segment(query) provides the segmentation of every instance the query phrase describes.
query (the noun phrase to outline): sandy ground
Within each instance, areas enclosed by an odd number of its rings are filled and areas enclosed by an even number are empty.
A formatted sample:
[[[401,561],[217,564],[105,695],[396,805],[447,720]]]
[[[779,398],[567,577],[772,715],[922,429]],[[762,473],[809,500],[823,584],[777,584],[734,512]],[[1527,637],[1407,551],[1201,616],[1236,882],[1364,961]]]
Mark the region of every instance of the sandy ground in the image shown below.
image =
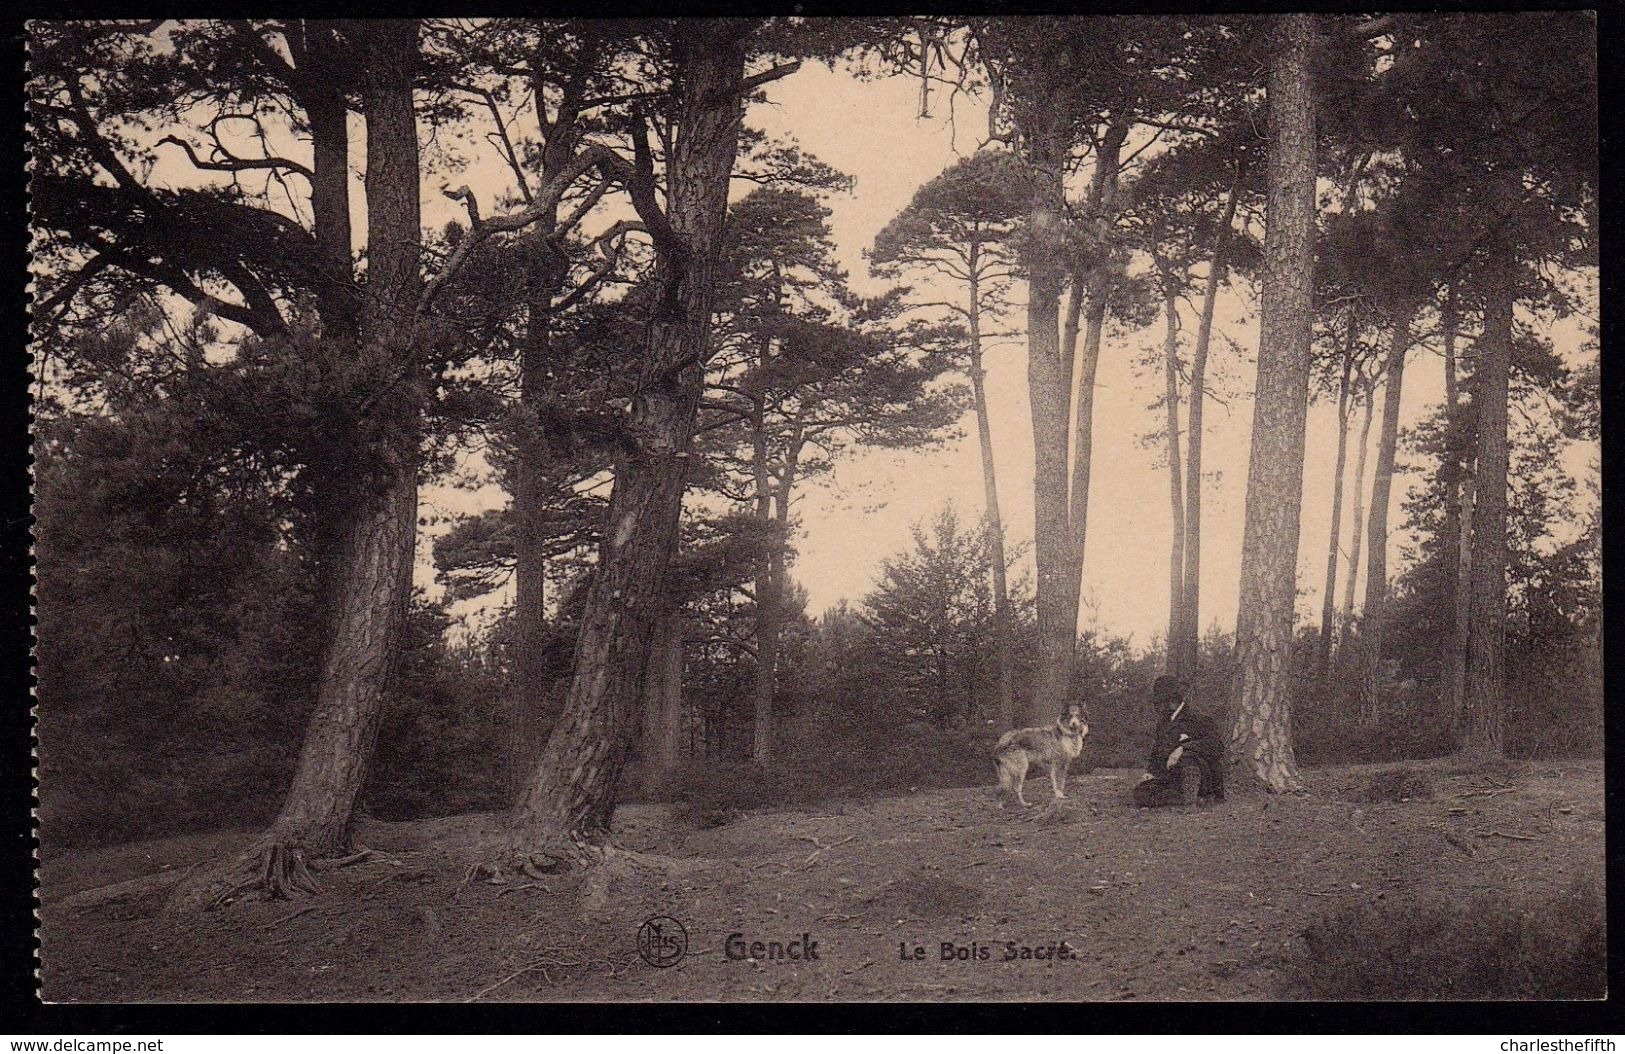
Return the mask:
[[[1360,801],[1379,765],[1310,770],[1306,796],[1233,798],[1223,804],[1145,811],[1125,804],[1136,773],[1109,769],[1074,777],[1064,809],[1000,812],[985,787],[749,814],[707,831],[684,830],[659,806],[627,806],[616,815],[622,844],[640,854],[586,875],[499,886],[467,880],[482,843],[501,820],[489,814],[363,827],[359,836],[379,857],[325,876],[325,895],[302,901],[244,901],[188,917],[163,913],[163,891],[138,890],[88,905],[64,897],[146,875],[184,869],[202,857],[244,844],[252,832],[226,832],[56,855],[41,870],[42,995],[49,1002],[478,1000],[509,1001],[1227,1000],[1272,998],[1286,957],[1311,920],[1357,900],[1388,902],[1397,913],[1421,893],[1500,891],[1538,895],[1584,878],[1604,883],[1602,763],[1565,761],[1464,769],[1446,761],[1418,765],[1435,785],[1431,800]],[[641,958],[637,934],[652,916],[676,918],[686,932],[686,951],[674,965],[660,969]],[[738,934],[746,958],[729,957],[729,936]]]

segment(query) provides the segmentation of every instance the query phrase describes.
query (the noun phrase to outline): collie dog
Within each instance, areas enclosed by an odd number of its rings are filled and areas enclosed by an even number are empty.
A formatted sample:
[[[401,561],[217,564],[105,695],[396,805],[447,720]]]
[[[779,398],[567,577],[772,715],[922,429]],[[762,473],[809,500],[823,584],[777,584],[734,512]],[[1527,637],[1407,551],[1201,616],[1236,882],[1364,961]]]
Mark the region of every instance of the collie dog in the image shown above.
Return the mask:
[[[1000,806],[1004,807],[1012,798],[1023,807],[1029,806],[1023,795],[1024,780],[1030,767],[1035,765],[1047,767],[1055,799],[1065,799],[1064,789],[1069,766],[1081,753],[1089,730],[1080,704],[1072,703],[1055,723],[1049,726],[1018,729],[1005,733],[998,741],[994,749]]]

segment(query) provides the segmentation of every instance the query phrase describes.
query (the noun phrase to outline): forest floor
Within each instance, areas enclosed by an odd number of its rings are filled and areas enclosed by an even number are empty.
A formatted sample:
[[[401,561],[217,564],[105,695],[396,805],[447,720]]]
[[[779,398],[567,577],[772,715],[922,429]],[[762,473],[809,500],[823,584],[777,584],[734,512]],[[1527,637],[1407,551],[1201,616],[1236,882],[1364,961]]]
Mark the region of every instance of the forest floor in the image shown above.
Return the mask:
[[[1305,771],[1308,794],[1286,797],[1243,796],[1215,805],[1139,811],[1126,803],[1136,772],[1107,769],[1073,777],[1064,809],[999,811],[988,788],[955,789],[751,813],[709,830],[685,829],[661,806],[624,806],[615,818],[622,845],[643,855],[579,876],[497,886],[468,878],[500,816],[481,814],[405,823],[366,822],[358,836],[378,857],[322,876],[325,894],[304,901],[242,901],[190,917],[163,913],[164,891],[137,887],[125,896],[73,896],[245,846],[253,832],[225,832],[53,855],[41,870],[42,997],[51,1002],[199,1001],[1140,1000],[1270,999],[1280,991],[1278,975],[1307,925],[1344,905],[1383,902],[1398,914],[1420,894],[1468,897],[1482,891],[1542,895],[1582,880],[1604,885],[1602,762],[1574,761],[1465,766],[1446,760],[1397,766],[1349,766]],[[686,929],[686,955],[668,969],[641,959],[637,933],[653,915],[675,918]],[[1411,800],[1367,801],[1374,780],[1401,768],[1423,772],[1432,789]],[[816,958],[728,957],[729,935],[751,942],[816,941]],[[969,957],[943,961],[944,946],[969,950]],[[1041,779],[1028,785],[1034,801],[1049,791]]]

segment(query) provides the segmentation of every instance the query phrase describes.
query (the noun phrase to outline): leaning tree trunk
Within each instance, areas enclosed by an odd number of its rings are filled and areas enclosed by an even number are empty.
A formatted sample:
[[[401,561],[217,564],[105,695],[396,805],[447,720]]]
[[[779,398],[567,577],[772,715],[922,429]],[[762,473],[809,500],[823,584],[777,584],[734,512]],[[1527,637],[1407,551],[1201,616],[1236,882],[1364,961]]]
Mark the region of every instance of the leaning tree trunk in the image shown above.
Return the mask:
[[[1506,587],[1507,544],[1506,539],[1508,467],[1508,390],[1515,295],[1516,261],[1508,246],[1496,246],[1486,288],[1483,334],[1479,341],[1473,378],[1478,419],[1471,552],[1469,647],[1460,739],[1462,751],[1470,756],[1489,757],[1502,755],[1505,711],[1504,648],[1507,604]]]
[[[1374,475],[1368,526],[1368,568],[1362,624],[1362,661],[1360,723],[1368,727],[1376,724],[1380,716],[1378,700],[1388,593],[1386,566],[1388,535],[1388,517],[1397,446],[1398,419],[1401,407],[1405,361],[1410,345],[1410,325],[1415,309],[1407,307],[1395,318],[1385,367],[1386,381],[1384,408]]]
[[[1178,421],[1179,392],[1178,387],[1178,318],[1177,301],[1171,292],[1165,295],[1164,306],[1166,324],[1164,348],[1166,431],[1172,535],[1169,560],[1170,598],[1166,662],[1168,673],[1186,674],[1180,667],[1175,642],[1183,621],[1183,585],[1185,534],[1181,454]]]
[[[331,584],[328,637],[318,678],[317,699],[291,786],[277,819],[245,854],[226,868],[203,873],[178,887],[174,904],[182,908],[214,905],[257,885],[273,897],[318,891],[309,866],[350,854],[352,814],[366,781],[381,716],[385,689],[409,603],[416,530],[421,384],[410,375],[414,354],[409,335],[420,283],[419,155],[410,78],[417,50],[417,23],[385,20],[371,30],[364,58],[367,165],[365,175],[370,263],[363,357],[374,365],[379,385],[388,387],[370,411],[370,452],[355,452],[366,466],[349,492],[351,513],[341,534]],[[392,383],[405,371],[405,383]]]
[[[1342,371],[1339,384],[1337,411],[1338,429],[1334,469],[1334,483],[1326,573],[1323,591],[1320,636],[1316,665],[1317,679],[1323,691],[1328,680],[1336,599],[1335,595],[1339,557],[1344,483],[1349,425],[1349,401],[1350,379],[1357,327],[1355,317],[1351,312]]]
[[[1043,114],[1028,131],[1029,161],[1034,189],[1027,219],[1034,243],[1028,255],[1028,377],[1035,459],[1034,496],[1038,661],[1034,688],[1023,715],[1023,724],[1044,724],[1061,709],[1069,689],[1076,639],[1077,608],[1069,593],[1071,527],[1068,506],[1068,447],[1070,408],[1070,360],[1060,338],[1060,303],[1064,272],[1059,252],[1065,220],[1064,175],[1067,142],[1063,124],[1052,114]]]
[[[537,769],[510,817],[507,842],[495,871],[509,864],[527,872],[587,863],[601,856],[609,841],[610,821],[658,619],[658,603],[676,542],[693,430],[704,382],[716,261],[741,122],[746,28],[728,20],[680,23],[675,48],[682,81],[677,133],[668,163],[667,214],[671,230],[659,239],[651,312],[608,511],[598,571],[588,596],[574,655],[573,674],[559,725],[550,736]]]
[[[991,544],[991,570],[994,594],[994,622],[998,685],[997,727],[1001,733],[1015,726],[1015,711],[1013,677],[1013,630],[1009,599],[1004,539],[986,393],[981,341],[978,245],[974,242],[970,245],[969,272],[969,363],[984,483],[985,517]]]
[[[1363,396],[1365,404],[1359,440],[1354,481],[1354,503],[1351,526],[1351,550],[1339,620],[1340,630],[1338,647],[1339,665],[1344,667],[1346,651],[1353,633],[1355,599],[1362,565],[1365,521],[1365,485],[1370,433],[1374,418],[1375,389],[1374,382],[1361,385],[1356,395],[1357,400]]]
[[[1237,639],[1237,712],[1229,746],[1243,773],[1272,792],[1296,791],[1301,785],[1291,739],[1291,682],[1294,611],[1310,357],[1315,226],[1316,125],[1312,62],[1317,33],[1315,15],[1280,15],[1268,83],[1268,186],[1261,326],[1241,568]]]
[[[1238,189],[1234,183],[1229,191],[1219,230],[1216,234],[1208,276],[1205,285],[1202,310],[1193,352],[1188,418],[1184,563],[1182,590],[1182,623],[1174,646],[1179,656],[1179,668],[1187,678],[1194,678],[1199,670],[1203,426],[1205,395],[1205,377],[1218,290],[1227,270],[1226,241],[1234,220]]]

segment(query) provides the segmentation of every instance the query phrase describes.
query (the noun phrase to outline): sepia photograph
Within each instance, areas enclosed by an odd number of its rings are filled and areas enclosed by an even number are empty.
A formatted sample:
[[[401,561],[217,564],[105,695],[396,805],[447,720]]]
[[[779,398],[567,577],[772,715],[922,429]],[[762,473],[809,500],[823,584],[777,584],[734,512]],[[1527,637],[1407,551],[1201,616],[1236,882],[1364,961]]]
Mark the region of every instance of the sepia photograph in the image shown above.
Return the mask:
[[[24,26],[35,649],[36,999],[47,1004],[1239,1003],[1602,1000],[1607,996],[1597,14],[1586,11],[771,16],[32,20]]]

